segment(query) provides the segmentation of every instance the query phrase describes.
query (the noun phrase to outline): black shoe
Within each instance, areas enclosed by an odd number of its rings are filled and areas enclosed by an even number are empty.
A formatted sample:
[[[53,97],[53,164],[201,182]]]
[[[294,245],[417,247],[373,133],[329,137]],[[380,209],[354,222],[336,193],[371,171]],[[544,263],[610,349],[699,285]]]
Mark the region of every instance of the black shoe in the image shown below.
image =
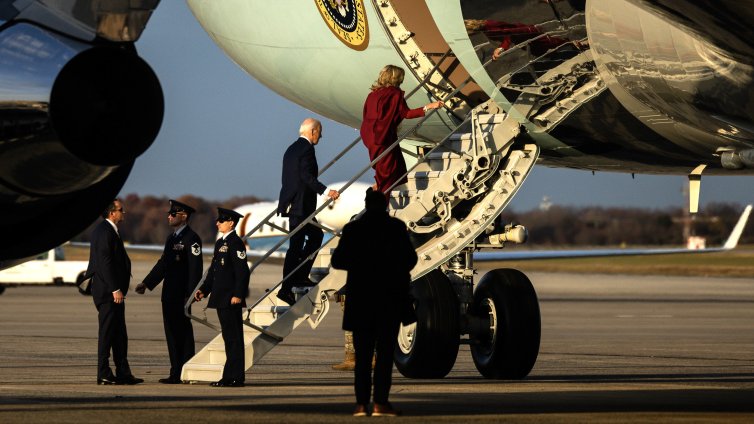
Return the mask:
[[[210,383],[211,388],[212,387],[244,387],[245,385],[243,381],[235,380],[221,380],[223,379],[219,380],[220,381]]]
[[[157,381],[162,384],[182,384],[182,381],[178,378],[168,377],[170,378],[166,378],[160,379]]]
[[[289,305],[293,305],[296,302],[295,297],[292,292],[288,291],[287,292],[279,291],[277,295],[277,298],[289,304]]]
[[[117,377],[117,381],[121,384],[128,385],[134,385],[139,384],[144,382],[144,380],[140,378],[137,378],[132,375],[128,375],[130,376],[121,377]]]
[[[110,376],[108,377],[98,378],[97,380],[97,384],[100,385],[116,385],[121,384],[114,376]]]

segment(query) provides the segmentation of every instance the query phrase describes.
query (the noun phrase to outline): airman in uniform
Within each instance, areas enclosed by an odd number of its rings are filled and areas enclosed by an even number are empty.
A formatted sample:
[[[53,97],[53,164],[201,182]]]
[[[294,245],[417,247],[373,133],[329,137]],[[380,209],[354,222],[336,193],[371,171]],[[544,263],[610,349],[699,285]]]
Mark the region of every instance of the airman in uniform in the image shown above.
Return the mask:
[[[248,294],[248,287],[250,275],[248,264],[246,258],[246,248],[244,243],[235,231],[235,227],[242,216],[235,211],[222,208],[218,208],[218,217],[216,223],[218,230],[222,235],[216,242],[213,259],[205,281],[195,295],[195,300],[200,302],[203,297],[209,296],[208,307],[216,309],[221,326],[222,336],[225,344],[226,360],[221,380],[210,384],[214,387],[243,387],[245,379],[244,348],[242,313],[242,308],[245,298]]]
[[[195,345],[191,320],[184,314],[184,305],[203,275],[202,240],[188,225],[188,220],[195,210],[190,206],[175,200],[170,200],[170,209],[168,213],[168,224],[175,230],[167,238],[162,255],[149,274],[136,288],[136,293],[143,294],[147,288],[151,291],[164,280],[161,294],[164,327],[171,367],[169,376],[158,381],[164,384],[180,384],[181,367],[195,354]]]

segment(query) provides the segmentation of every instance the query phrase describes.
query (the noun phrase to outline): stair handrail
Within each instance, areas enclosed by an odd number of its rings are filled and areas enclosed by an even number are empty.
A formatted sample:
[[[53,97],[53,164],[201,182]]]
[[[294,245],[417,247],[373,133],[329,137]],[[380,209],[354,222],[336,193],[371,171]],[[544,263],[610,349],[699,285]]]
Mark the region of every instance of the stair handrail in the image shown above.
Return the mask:
[[[265,261],[287,241],[307,224],[313,223],[312,219],[332,203],[332,199],[328,199],[299,225],[294,229],[288,231],[287,235],[253,264],[250,270],[250,276],[258,266]],[[338,190],[339,195],[349,187],[371,168],[373,164],[379,161],[401,141],[437,111],[433,110],[414,126],[402,133],[397,142],[379,156]],[[216,330],[218,328],[208,321],[205,314],[205,320],[193,315],[190,311],[190,307],[194,300],[195,295],[206,279],[208,270],[206,270],[184,306],[184,314],[191,319]],[[322,174],[354,147],[363,139],[359,136],[319,171],[318,176]],[[244,242],[264,225],[269,225],[270,219],[278,213],[275,209],[263,219],[253,228],[241,237]],[[420,83],[405,96],[409,98],[418,92],[419,88],[426,84],[437,69],[442,60],[450,54],[451,50],[448,50],[434,68],[432,72],[428,73]],[[302,266],[302,261],[292,272],[271,288],[268,288],[263,296],[247,309],[250,311],[260,303],[283,282],[292,275]],[[272,337],[278,337],[251,323],[247,319],[244,323]],[[471,79],[470,77],[448,96],[456,95]],[[337,236],[337,232],[328,229],[332,233]],[[321,245],[313,254],[317,253],[322,247]],[[323,225],[316,224],[322,228],[326,229]],[[202,308],[205,312],[207,307]]]
[[[250,270],[250,275],[288,240],[308,224],[314,224],[338,237],[338,232],[323,226],[313,220],[319,213],[331,204],[333,200],[328,198],[319,207],[294,229],[288,231],[287,235],[271,248],[260,258],[254,262]],[[440,109],[432,109],[414,125],[404,131],[398,136],[397,140],[340,188],[337,193],[342,193],[394,149],[399,146],[401,142],[412,134]],[[464,119],[459,123],[439,142],[421,157],[417,161],[398,181],[405,177],[419,165],[424,162],[426,157],[444,144],[458,129],[469,121],[472,114],[471,110]],[[265,294],[249,307],[247,308],[249,312],[263,301],[279,286],[294,274],[308,260],[319,252],[325,246],[322,245],[280,281],[270,288],[266,289]],[[217,329],[207,321],[194,316],[188,311],[196,293],[206,279],[207,271],[205,272],[186,304],[184,309],[187,316],[205,325]],[[516,51],[521,50],[538,39],[554,33],[566,32],[568,31],[550,31],[516,45],[501,53],[497,60]],[[358,136],[319,171],[318,176],[321,175],[361,141],[362,137]],[[409,98],[428,82],[431,77],[451,51],[449,49],[426,76],[404,97]],[[264,225],[269,225],[268,221],[279,212],[274,210],[241,238],[244,242],[255,232]],[[446,95],[445,98],[451,98],[460,92],[473,78],[470,76],[456,87],[454,91]],[[264,329],[251,323],[246,319],[244,323],[271,337],[279,338],[279,336],[269,333]],[[491,58],[482,64],[482,68],[487,68],[494,60]],[[538,58],[536,60],[556,50],[563,45],[559,45]],[[389,191],[398,185],[396,181],[388,190]]]

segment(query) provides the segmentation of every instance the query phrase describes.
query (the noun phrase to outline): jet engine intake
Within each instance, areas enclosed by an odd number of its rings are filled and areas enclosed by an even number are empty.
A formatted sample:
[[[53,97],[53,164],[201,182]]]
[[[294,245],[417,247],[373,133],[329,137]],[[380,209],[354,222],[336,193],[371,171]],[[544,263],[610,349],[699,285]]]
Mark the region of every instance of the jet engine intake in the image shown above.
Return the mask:
[[[0,266],[45,251],[70,239],[92,223],[123,186],[136,158],[150,146],[158,134],[163,119],[164,101],[160,83],[148,64],[138,56],[132,43],[114,43],[98,39],[92,43],[72,38],[27,22],[17,22],[0,28]]]

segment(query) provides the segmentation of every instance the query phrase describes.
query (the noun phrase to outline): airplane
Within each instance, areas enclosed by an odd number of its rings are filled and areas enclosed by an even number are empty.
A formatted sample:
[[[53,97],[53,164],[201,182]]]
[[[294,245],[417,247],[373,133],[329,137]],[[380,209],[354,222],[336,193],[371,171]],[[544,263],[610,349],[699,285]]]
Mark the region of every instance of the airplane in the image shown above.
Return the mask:
[[[277,202],[267,201],[239,206],[234,210],[243,216],[234,230],[242,237],[252,231],[255,227],[259,226],[258,230],[253,232],[250,237],[245,240],[248,246],[248,254],[253,257],[264,253],[287,235],[289,219],[276,214]],[[354,182],[347,189],[343,189],[339,199],[328,204],[318,216],[319,223],[338,233],[351,219],[363,209],[365,193],[369,185],[362,182]],[[279,257],[284,256],[287,245],[278,248],[274,256]],[[327,187],[340,188],[344,186],[346,182],[335,182]],[[325,197],[318,196],[318,205],[322,206]],[[263,218],[272,215],[270,219],[265,222]],[[209,254],[213,253],[210,249]]]
[[[496,269],[474,282],[473,243],[490,228],[503,209],[510,204],[535,164],[595,171],[689,176],[691,212],[697,209],[702,175],[752,175],[754,171],[754,112],[748,105],[754,91],[751,32],[754,11],[742,2],[670,0],[532,0],[491,2],[484,0],[355,0],[306,2],[282,0],[258,6],[240,0],[186,0],[190,8],[208,34],[233,61],[276,93],[321,115],[355,128],[360,126],[363,98],[384,64],[400,64],[407,72],[403,85],[410,107],[418,107],[432,100],[443,100],[447,107],[400,126],[401,148],[411,168],[408,185],[390,192],[390,212],[408,225],[420,260],[411,277],[421,325],[402,329],[395,361],[400,372],[409,377],[442,378],[454,365],[460,343],[469,343],[476,368],[486,378],[523,378],[532,370],[539,351],[540,317],[536,294],[527,276],[514,269]],[[85,44],[79,66],[103,79],[99,57],[104,37],[133,53],[132,40],[159,1],[116,9],[123,1],[103,2],[98,16],[81,12],[88,1],[54,3],[26,0],[3,9],[0,45],[50,45],[51,41]],[[8,182],[8,171],[19,169],[4,167],[0,179],[15,195],[2,206],[28,201],[28,191],[33,194],[28,210],[13,209],[11,226],[45,208],[59,192],[67,196],[104,178],[115,160],[96,157],[92,161],[109,165],[72,175],[63,190],[49,181],[38,182],[46,191]],[[318,295],[342,285],[341,274],[334,272],[325,275],[307,302],[298,302],[268,327],[252,327],[269,339],[278,340],[312,313]],[[38,128],[16,119],[46,106],[54,113],[55,95],[47,102],[18,95],[10,102],[15,108],[3,118],[19,135],[35,135]],[[120,54],[124,70],[136,65],[135,56]],[[21,256],[4,247],[0,260],[14,260]],[[2,56],[28,58],[30,53],[18,48]],[[137,147],[124,154],[116,150],[101,155],[132,158]],[[153,89],[145,93],[147,104],[160,103]],[[46,111],[36,115],[45,123],[59,124]],[[270,350],[254,344],[254,359]],[[58,143],[76,154],[79,143]],[[131,159],[118,167],[122,178]],[[90,38],[80,36],[79,26],[89,30]],[[89,97],[80,97],[79,104],[93,105]],[[154,125],[156,114],[140,117]],[[18,76],[17,66],[4,72]],[[35,249],[14,249],[28,255]],[[334,237],[323,251],[338,243]],[[63,72],[56,81],[67,81]]]

